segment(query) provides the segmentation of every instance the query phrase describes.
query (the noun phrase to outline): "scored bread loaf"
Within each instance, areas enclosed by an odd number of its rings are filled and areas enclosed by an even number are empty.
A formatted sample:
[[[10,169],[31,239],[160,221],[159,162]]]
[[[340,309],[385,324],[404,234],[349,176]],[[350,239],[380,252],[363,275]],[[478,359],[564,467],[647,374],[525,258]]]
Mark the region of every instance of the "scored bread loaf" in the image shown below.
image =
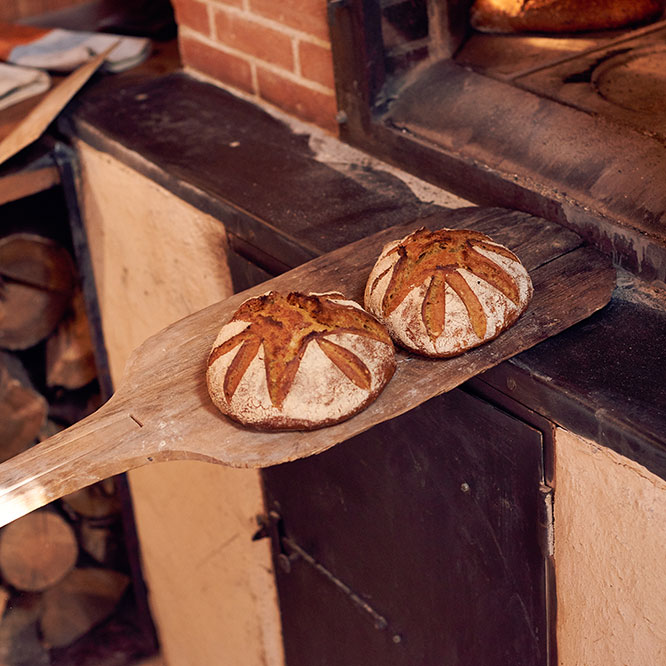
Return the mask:
[[[470,12],[470,24],[476,29],[484,32],[499,33],[534,32],[557,33],[586,31],[617,28],[651,20],[660,16],[664,8],[664,0],[475,0]]]
[[[345,299],[340,293],[310,294],[292,292],[285,295],[273,291],[245,301],[219,333],[209,356],[206,378],[210,397],[221,412],[247,426],[267,430],[308,430],[337,423],[360,411],[376,399],[394,373],[396,363],[393,344],[385,327],[356,303]]]
[[[366,309],[377,316],[387,327],[394,341],[409,350],[429,357],[446,357],[459,354],[494,338],[514,323],[527,306],[533,293],[530,276],[518,258],[505,247],[494,242],[487,235],[471,230],[443,229],[432,231],[422,228],[401,239],[388,244],[384,247],[368,278],[364,299]]]

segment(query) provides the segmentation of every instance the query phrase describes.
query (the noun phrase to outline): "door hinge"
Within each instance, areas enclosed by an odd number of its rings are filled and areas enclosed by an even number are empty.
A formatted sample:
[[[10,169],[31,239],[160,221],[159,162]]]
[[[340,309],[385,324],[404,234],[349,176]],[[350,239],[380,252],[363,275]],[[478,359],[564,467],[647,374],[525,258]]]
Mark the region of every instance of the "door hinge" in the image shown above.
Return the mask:
[[[285,538],[283,521],[281,516],[276,510],[271,510],[266,514],[257,516],[257,521],[259,528],[257,532],[253,535],[252,540],[255,541],[264,538],[270,538],[276,561],[281,570],[285,573],[290,573],[292,564],[300,556],[294,551],[288,551],[285,547],[284,542]]]
[[[554,491],[552,487],[542,483],[539,489],[541,499],[539,520],[541,548],[544,558],[552,558],[554,554]]]

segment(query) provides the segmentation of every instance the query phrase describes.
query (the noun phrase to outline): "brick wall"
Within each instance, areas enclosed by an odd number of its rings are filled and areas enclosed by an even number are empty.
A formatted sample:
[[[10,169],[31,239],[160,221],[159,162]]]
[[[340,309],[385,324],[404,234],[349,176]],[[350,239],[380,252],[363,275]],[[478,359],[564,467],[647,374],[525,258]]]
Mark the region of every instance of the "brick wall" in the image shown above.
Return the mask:
[[[337,130],[332,60],[326,15],[326,0],[172,0],[179,25],[179,41],[182,60],[186,67],[273,104],[289,113],[333,132]]]

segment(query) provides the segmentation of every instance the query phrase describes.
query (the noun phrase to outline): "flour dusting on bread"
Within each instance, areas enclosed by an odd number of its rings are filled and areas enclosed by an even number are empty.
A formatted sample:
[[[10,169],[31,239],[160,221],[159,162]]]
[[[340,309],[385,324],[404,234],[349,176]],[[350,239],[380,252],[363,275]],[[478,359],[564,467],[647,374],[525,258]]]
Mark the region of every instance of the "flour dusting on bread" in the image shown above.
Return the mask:
[[[336,292],[328,294],[302,294],[293,292],[284,296],[274,291],[244,302],[227,325],[221,329],[209,357],[207,383],[211,399],[222,412],[245,425],[261,429],[311,429],[333,424],[350,417],[374,401],[391,377],[395,369],[394,348],[386,328],[358,305]]]
[[[384,322],[395,342],[414,352],[431,357],[446,357],[456,355],[491,340],[512,325],[527,307],[533,292],[531,280],[527,271],[517,257],[505,247],[476,231],[447,229],[432,231],[422,228],[399,241],[393,241],[385,246],[370,274],[365,289],[365,307]]]

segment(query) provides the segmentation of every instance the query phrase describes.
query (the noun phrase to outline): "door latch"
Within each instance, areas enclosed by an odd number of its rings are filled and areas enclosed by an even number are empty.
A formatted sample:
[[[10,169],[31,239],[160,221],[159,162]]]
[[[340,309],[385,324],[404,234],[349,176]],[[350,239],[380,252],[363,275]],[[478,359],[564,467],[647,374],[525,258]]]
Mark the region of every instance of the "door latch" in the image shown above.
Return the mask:
[[[258,540],[264,538],[270,538],[273,545],[276,560],[281,570],[287,574],[291,573],[293,564],[300,560],[315,570],[339,590],[358,608],[373,621],[374,627],[379,630],[385,630],[389,629],[389,623],[385,616],[378,612],[341,580],[319,562],[309,553],[285,533],[284,520],[277,511],[271,510],[266,515],[258,516],[259,530],[253,535],[252,540]],[[400,634],[394,633],[392,637],[393,642],[397,644],[402,641]]]
[[[285,542],[289,541],[284,532],[284,526],[283,519],[277,511],[271,510],[267,514],[257,516],[257,521],[259,525],[259,530],[253,535],[252,540],[255,541],[264,538],[270,538],[278,565],[284,573],[290,573],[292,568],[292,563],[296,561],[299,557],[299,553],[294,549],[289,549]]]

